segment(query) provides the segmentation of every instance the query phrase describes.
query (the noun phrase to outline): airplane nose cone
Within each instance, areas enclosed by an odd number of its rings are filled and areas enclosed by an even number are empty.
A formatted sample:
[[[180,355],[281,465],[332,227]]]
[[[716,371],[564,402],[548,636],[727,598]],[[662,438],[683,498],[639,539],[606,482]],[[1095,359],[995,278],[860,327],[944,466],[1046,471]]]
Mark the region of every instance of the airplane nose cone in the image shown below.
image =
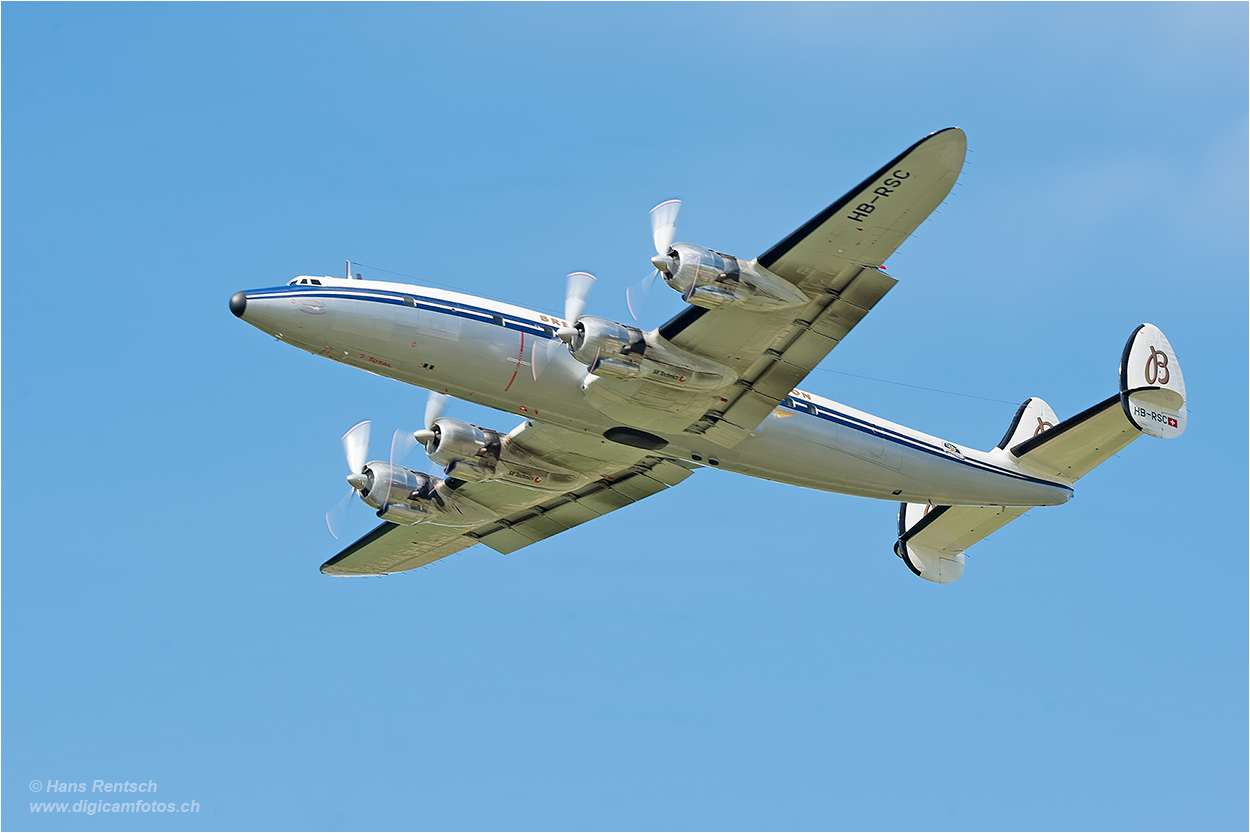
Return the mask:
[[[244,291],[239,291],[232,296],[229,303],[230,311],[237,317],[242,318],[246,309],[247,301],[246,295]]]

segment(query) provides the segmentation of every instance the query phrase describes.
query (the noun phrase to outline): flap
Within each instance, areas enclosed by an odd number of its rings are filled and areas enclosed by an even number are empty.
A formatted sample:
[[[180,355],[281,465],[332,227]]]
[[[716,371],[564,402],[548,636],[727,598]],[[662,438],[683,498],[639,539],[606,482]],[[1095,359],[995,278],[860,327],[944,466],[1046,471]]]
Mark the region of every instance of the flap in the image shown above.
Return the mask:
[[[690,476],[694,464],[649,457],[633,470],[613,479],[604,479],[571,493],[559,496],[541,504],[470,531],[467,536],[501,553],[507,554],[665,490]]]

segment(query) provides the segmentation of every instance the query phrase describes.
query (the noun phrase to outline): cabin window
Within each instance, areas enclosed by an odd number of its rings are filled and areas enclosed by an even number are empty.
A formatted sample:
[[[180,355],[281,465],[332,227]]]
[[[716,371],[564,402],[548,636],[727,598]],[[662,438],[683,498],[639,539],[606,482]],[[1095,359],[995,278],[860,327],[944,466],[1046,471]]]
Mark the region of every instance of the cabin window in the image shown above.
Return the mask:
[[[548,339],[554,336],[554,331],[550,326],[543,325],[542,330],[544,334]]]
[[[499,315],[492,316],[492,321],[495,325],[500,326],[505,326],[504,321]]]
[[[415,308],[417,306],[415,298],[410,296],[404,295],[403,300],[404,305]]]

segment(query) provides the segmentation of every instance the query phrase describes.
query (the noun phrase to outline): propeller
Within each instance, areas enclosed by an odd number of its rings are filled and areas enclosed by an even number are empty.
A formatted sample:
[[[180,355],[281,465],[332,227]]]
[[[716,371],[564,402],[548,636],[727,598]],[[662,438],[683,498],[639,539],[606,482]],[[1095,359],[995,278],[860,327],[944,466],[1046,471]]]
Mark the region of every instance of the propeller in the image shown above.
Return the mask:
[[[447,394],[431,391],[425,409],[423,428],[412,434],[412,440],[426,446],[436,438],[436,434],[433,428],[433,424],[440,416],[450,398]]]
[[[567,276],[565,307],[564,311],[566,326],[558,328],[555,332],[560,341],[566,344],[570,344],[577,332],[575,325],[585,309],[589,294],[596,280],[594,276],[586,272],[575,272]],[[532,343],[530,355],[530,364],[533,378],[536,382],[563,346],[558,342],[550,339],[535,339]]]
[[[362,471],[367,461],[368,447],[371,429],[371,422],[367,420],[359,423],[343,435],[342,440],[347,462],[353,475],[358,474]]]
[[[655,281],[661,270],[671,272],[674,264],[668,253],[676,234],[676,222],[682,201],[674,199],[660,203],[651,210],[650,217],[653,239],[657,254],[651,259],[655,270],[638,284],[627,288],[627,305],[634,319],[638,321],[639,313]]]
[[[330,532],[336,539],[350,508],[353,495],[368,484],[368,478],[363,473],[367,460],[371,423],[366,420],[354,426],[343,435],[342,442],[350,472],[347,479],[351,487],[337,505],[326,514],[326,521]]]
[[[676,222],[681,206],[681,200],[674,199],[660,203],[651,210],[650,214],[654,245],[659,257],[667,257],[668,251],[674,240],[676,231]]]
[[[571,341],[576,331],[575,326],[585,308],[589,294],[596,280],[594,276],[585,272],[576,272],[568,275],[567,279],[564,318],[566,326],[557,329],[557,334],[566,344]]]
[[[369,486],[370,477],[363,473],[367,463],[371,425],[370,421],[363,421],[350,429],[341,439],[350,472],[347,479],[351,487],[338,504],[326,514],[327,525],[332,535],[337,538],[351,506],[353,494]],[[418,442],[428,445],[435,437],[435,432],[431,430],[433,424],[440,416],[450,397],[444,393],[432,391],[427,401],[424,417],[424,429],[415,432],[405,429],[397,429],[392,436],[387,481],[384,485],[374,484],[375,489],[381,486],[385,490],[379,493],[388,497],[392,489],[394,471],[411,452]]]
[[[554,353],[561,345],[556,341],[548,339],[536,339],[532,342],[530,363],[532,376],[536,382],[553,357]]]

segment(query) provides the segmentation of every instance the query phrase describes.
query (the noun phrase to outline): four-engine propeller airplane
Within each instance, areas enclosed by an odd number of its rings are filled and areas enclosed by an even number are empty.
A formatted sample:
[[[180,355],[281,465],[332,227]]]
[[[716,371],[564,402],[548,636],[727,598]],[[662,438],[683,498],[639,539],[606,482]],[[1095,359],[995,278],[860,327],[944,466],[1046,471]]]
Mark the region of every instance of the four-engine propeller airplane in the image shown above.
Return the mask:
[[[583,314],[593,276],[570,274],[564,319],[458,293],[403,284],[349,278],[302,276],[280,287],[235,293],[230,310],[250,325],[308,352],[431,390],[424,426],[417,432],[396,432],[388,460],[367,460],[368,422],[344,435],[352,495],[375,509],[384,523],[321,566],[330,575],[379,575],[414,569],[478,543],[507,554],[676,485],[704,465],[823,491],[900,501],[895,552],[917,576],[944,584],[961,577],[968,547],[1034,507],[1062,504],[1072,496],[1074,482],[1142,434],[1173,439],[1186,429],[1185,385],[1177,357],[1160,329],[1145,323],[1132,332],[1121,357],[1118,392],[1062,423],[1046,403],[1034,397],[1022,404],[1001,442],[987,452],[964,448],[795,388],[896,283],[881,264],[948,195],[964,164],[966,137],[957,127],[925,136],[771,249],[750,261],[674,240],[678,202],[663,203],[652,211],[656,271],[690,306],[654,331]],[[525,417],[523,423],[507,434],[438,415],[447,395]],[[440,479],[398,465],[417,441],[446,474]]]

